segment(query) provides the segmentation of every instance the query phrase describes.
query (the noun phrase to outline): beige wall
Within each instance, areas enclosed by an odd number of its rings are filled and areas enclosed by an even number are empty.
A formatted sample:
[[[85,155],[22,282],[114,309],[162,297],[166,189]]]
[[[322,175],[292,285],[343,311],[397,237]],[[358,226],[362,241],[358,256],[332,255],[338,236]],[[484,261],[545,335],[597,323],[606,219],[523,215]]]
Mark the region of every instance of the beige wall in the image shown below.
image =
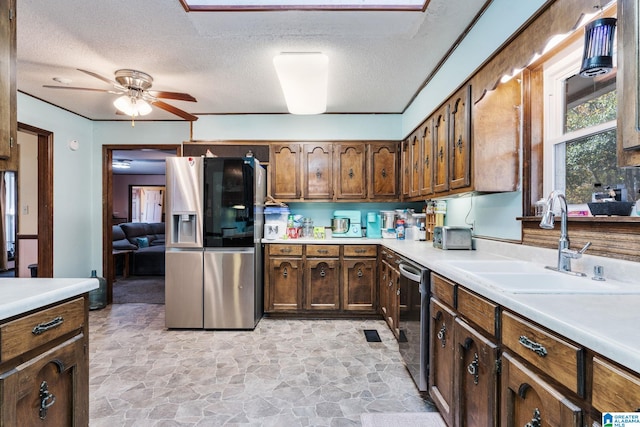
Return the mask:
[[[20,161],[19,165],[18,182],[19,189],[18,200],[18,234],[25,235],[37,235],[38,231],[38,195],[37,140],[35,135],[20,132],[18,133],[19,155]]]

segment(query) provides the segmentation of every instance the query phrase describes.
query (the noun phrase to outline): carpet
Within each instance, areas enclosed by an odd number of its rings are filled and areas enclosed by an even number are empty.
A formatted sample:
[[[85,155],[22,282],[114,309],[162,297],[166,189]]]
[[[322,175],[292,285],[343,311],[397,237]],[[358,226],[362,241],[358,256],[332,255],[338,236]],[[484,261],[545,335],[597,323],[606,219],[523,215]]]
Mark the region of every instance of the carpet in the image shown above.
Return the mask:
[[[361,414],[362,427],[405,427],[409,426],[414,427],[446,427],[446,425],[438,412],[420,412],[416,413],[365,413]]]
[[[118,278],[113,285],[113,304],[139,303],[160,304],[165,304],[164,276],[131,276],[127,278]]]

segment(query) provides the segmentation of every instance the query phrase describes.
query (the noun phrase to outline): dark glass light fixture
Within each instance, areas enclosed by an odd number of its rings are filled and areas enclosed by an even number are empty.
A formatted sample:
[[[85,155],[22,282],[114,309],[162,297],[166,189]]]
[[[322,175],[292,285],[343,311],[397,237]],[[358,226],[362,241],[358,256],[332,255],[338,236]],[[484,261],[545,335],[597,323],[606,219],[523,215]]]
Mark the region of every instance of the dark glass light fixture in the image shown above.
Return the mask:
[[[579,75],[588,78],[608,73],[613,69],[613,52],[615,31],[617,18],[600,18],[588,24],[585,28],[585,41],[582,65]]]

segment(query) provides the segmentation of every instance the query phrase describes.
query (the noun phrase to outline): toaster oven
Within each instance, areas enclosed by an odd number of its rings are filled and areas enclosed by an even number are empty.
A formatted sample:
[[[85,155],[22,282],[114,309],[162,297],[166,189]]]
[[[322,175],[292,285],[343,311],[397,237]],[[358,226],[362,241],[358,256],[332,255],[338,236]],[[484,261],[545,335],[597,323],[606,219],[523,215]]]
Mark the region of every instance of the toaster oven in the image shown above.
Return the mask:
[[[443,249],[472,250],[472,233],[470,227],[456,226],[434,226],[433,241],[433,247]]]

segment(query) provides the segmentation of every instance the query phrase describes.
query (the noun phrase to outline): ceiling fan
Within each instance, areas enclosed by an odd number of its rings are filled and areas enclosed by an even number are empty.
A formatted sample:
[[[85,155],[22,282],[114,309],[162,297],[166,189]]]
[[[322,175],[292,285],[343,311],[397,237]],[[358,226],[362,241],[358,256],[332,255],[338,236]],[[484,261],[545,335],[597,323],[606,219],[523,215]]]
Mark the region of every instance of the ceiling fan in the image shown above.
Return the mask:
[[[197,121],[198,117],[164,102],[160,99],[171,99],[183,101],[198,102],[193,96],[185,93],[149,90],[152,85],[153,79],[150,75],[143,72],[131,69],[120,69],[115,72],[115,81],[90,71],[78,69],[80,71],[112,85],[114,89],[101,89],[65,86],[42,85],[47,88],[79,90],[104,92],[118,95],[122,95],[113,102],[115,107],[124,114],[134,117],[150,113],[152,105],[176,115],[188,121]]]

